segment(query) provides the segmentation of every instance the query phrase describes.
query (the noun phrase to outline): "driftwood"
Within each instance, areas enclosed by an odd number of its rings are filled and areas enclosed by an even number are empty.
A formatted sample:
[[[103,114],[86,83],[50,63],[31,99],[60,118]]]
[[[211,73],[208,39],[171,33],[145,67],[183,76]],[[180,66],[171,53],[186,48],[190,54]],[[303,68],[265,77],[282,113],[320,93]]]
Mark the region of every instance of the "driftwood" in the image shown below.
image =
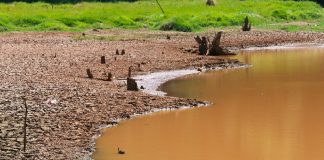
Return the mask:
[[[242,27],[242,31],[250,31],[251,29],[251,23],[249,21],[248,16],[246,16],[244,22],[243,26]]]
[[[210,42],[208,38],[209,37],[198,37],[200,36],[195,37],[195,39],[199,46],[199,55],[232,55],[233,53],[226,49],[220,46],[220,43],[223,32],[217,32],[211,43]]]
[[[206,5],[210,6],[214,6],[215,4],[216,3],[212,0],[207,0]]]

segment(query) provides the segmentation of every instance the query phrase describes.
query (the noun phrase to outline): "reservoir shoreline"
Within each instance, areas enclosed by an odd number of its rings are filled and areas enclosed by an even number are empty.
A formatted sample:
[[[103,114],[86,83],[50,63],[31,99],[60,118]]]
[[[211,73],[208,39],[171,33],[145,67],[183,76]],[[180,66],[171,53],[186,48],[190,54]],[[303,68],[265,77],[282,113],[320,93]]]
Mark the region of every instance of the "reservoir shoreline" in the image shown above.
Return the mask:
[[[2,84],[0,89],[1,105],[0,111],[1,121],[0,141],[2,145],[0,155],[7,159],[33,158],[46,159],[91,159],[91,155],[95,150],[94,142],[103,128],[117,123],[121,119],[128,119],[133,116],[162,110],[165,108],[172,109],[184,108],[178,106],[205,106],[206,102],[174,97],[164,97],[149,94],[145,92],[132,92],[126,91],[126,86],[116,79],[123,78],[127,75],[128,66],[137,66],[138,62],[142,64],[142,68],[134,71],[134,75],[144,75],[136,78],[145,80],[145,75],[162,71],[166,71],[163,75],[169,75],[167,71],[186,69],[181,76],[188,74],[197,73],[197,68],[209,63],[207,69],[234,68],[242,65],[228,57],[221,57],[199,56],[182,50],[196,46],[193,37],[194,33],[164,32],[153,32],[157,37],[145,41],[139,40],[104,42],[96,40],[73,40],[79,33],[9,33],[0,37],[5,54],[1,54],[1,75],[8,75],[0,78]],[[324,33],[294,33],[271,31],[255,31],[247,33],[228,31],[222,43],[228,48],[236,51],[253,47],[282,46],[286,44],[307,44],[307,46],[323,46],[324,38]],[[28,117],[27,139],[28,143],[26,152],[22,152],[22,133],[21,118],[24,113],[24,107],[20,97],[27,97],[27,104],[29,108]],[[113,82],[102,81],[101,73],[107,70],[112,70],[115,78]],[[96,79],[91,80],[85,77],[86,68],[92,68]],[[101,31],[97,32],[89,31],[86,35],[97,34],[106,35],[112,33],[119,34],[119,31]],[[102,65],[97,62],[102,54],[109,58],[109,65]],[[126,56],[115,56],[114,50],[126,47]],[[177,76],[163,78],[163,82],[176,78]],[[170,34],[171,40],[160,38]],[[156,83],[151,89],[156,90],[160,84]],[[132,34],[132,31],[123,31],[123,34]],[[118,64],[111,59],[117,57]],[[149,85],[143,88],[150,89]],[[148,34],[144,30],[143,35]]]
[[[189,75],[202,73],[210,71],[216,71],[227,70],[240,69],[250,67],[254,67],[250,64],[236,63],[230,64],[226,67],[213,66],[207,68],[205,67],[200,71],[194,68],[190,68],[186,69],[178,70],[165,71],[155,72],[143,75],[138,75],[134,77],[139,86],[143,86],[144,88],[142,92],[149,94],[153,96],[166,96],[167,93],[160,90],[160,86],[169,81],[182,77]],[[312,43],[296,43],[294,44],[287,44],[279,46],[256,47],[252,47],[243,49],[239,49],[235,51],[247,51],[270,50],[278,50],[310,48],[324,48],[324,44]],[[182,110],[200,107],[208,107],[210,104],[210,102],[204,101],[196,101],[195,105],[187,106],[178,106],[168,107],[160,109],[154,109],[150,111],[138,114],[131,115],[131,118],[125,119],[118,119],[115,121],[119,123],[119,122],[127,120],[131,120],[139,116],[146,116],[156,112],[178,110]],[[101,128],[102,131],[108,128],[114,127],[118,127],[118,124],[114,125],[109,125]],[[96,136],[93,140],[94,140],[93,145],[95,145],[95,141],[101,136],[101,134]]]

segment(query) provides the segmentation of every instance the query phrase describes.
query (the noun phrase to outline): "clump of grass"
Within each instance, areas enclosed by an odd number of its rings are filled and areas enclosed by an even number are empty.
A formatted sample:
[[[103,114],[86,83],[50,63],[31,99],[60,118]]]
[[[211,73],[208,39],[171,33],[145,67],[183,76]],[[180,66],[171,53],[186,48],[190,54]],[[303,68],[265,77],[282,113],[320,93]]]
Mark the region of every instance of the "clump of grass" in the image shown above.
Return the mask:
[[[167,31],[173,30],[175,31],[190,32],[197,29],[197,26],[194,25],[188,20],[180,18],[174,18],[162,24],[159,28],[160,30]]]
[[[52,6],[45,3],[24,3],[0,4],[0,31],[58,31],[82,31],[93,28],[103,29],[112,28],[125,28],[129,29],[148,28],[154,30],[171,30],[188,32],[205,30],[207,28],[237,27],[241,26],[245,17],[248,16],[251,21],[254,28],[261,28],[269,24],[283,23],[295,21],[314,22],[324,22],[324,11],[316,2],[304,1],[260,0],[247,0],[243,1],[237,0],[217,0],[217,5],[213,7],[206,6],[205,1],[199,0],[165,0],[160,2],[165,10],[166,14],[162,14],[157,5],[151,1],[145,0],[141,0],[133,3],[124,2],[112,3],[96,3],[61,4]],[[323,25],[319,25],[315,30],[324,29]],[[282,27],[278,26],[273,29],[282,29]],[[304,27],[297,27],[297,29]]]

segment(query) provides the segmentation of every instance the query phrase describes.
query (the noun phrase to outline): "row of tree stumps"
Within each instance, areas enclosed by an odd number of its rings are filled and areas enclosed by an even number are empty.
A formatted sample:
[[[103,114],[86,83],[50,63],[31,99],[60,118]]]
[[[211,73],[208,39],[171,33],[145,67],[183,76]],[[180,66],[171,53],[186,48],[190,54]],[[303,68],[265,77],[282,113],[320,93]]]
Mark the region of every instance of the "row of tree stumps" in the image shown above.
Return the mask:
[[[131,74],[132,70],[132,67],[129,67],[128,70],[127,83],[127,90],[134,91],[138,91],[139,89],[135,79],[134,79],[131,77],[132,73]],[[94,77],[90,69],[88,68],[86,71],[88,78],[93,79]],[[110,72],[108,72],[106,81],[112,81],[112,73]],[[101,64],[106,64],[106,58],[105,56],[101,56],[100,60]],[[125,50],[122,50],[120,54],[118,50],[116,50],[116,55],[123,55],[125,54]],[[140,64],[138,64],[138,67],[140,67]],[[116,61],[116,58],[115,59]]]

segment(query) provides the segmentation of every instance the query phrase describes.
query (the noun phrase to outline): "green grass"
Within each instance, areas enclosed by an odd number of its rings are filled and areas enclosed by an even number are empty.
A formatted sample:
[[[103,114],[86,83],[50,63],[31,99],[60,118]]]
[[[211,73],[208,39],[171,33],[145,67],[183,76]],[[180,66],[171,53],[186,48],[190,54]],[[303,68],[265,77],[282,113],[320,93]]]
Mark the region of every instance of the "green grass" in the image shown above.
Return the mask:
[[[212,28],[240,27],[245,16],[249,16],[252,22],[252,26],[261,29],[276,29],[292,31],[304,30],[319,31],[324,31],[324,9],[315,3],[305,1],[297,2],[293,1],[271,0],[217,0],[217,5],[214,7],[209,7],[205,5],[205,0],[159,0],[164,9],[167,14],[163,15],[154,0],[143,0],[133,3],[122,2],[116,3],[93,3],[65,4],[56,5],[52,8],[51,4],[41,3],[34,3],[30,4],[24,3],[0,4],[0,31],[81,31],[93,28],[101,29],[118,28],[132,29],[145,28],[156,30],[171,30],[191,32],[192,31],[200,31]],[[281,25],[287,22],[294,22],[292,21],[308,22],[313,25],[302,26],[298,25]]]

